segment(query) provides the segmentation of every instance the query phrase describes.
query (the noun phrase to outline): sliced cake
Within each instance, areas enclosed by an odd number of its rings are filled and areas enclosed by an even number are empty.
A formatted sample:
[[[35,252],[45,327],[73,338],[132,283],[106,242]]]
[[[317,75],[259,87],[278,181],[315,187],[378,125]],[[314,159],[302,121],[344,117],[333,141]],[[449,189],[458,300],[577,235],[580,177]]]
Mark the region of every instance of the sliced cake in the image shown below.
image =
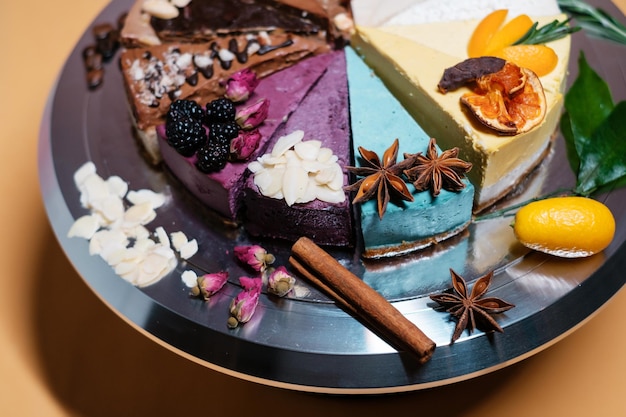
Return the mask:
[[[245,209],[244,226],[251,235],[285,239],[294,241],[305,235],[321,245],[346,246],[354,243],[350,205],[343,188],[349,182],[344,168],[350,162],[350,128],[348,108],[348,91],[344,51],[331,52],[332,59],[325,73],[284,125],[279,128],[268,145],[268,153],[249,166],[254,173],[248,180],[244,200]],[[284,157],[280,167],[274,160]],[[280,173],[278,177],[274,177],[270,170]]]
[[[262,78],[309,57],[330,51],[336,46],[342,46],[348,38],[352,23],[349,7],[343,1],[304,2],[293,0],[280,1],[266,0],[255,1],[237,0],[184,0],[173,2],[166,0],[137,0],[130,9],[121,32],[122,43],[126,48],[120,57],[125,86],[137,135],[143,145],[150,160],[155,163],[160,162],[155,131],[156,126],[163,123],[170,104],[177,99],[188,99],[205,103],[224,94],[223,84],[230,75],[244,68],[250,68]]]
[[[466,228],[471,220],[474,189],[466,178],[463,188],[456,192],[442,189],[436,197],[429,191],[418,192],[412,184],[407,184],[414,201],[390,201],[382,218],[376,199],[363,202],[360,206],[360,222],[365,248],[364,256],[372,258],[397,255],[420,249],[458,234]],[[346,48],[350,101],[350,110],[354,152],[358,156],[360,147],[382,156],[396,138],[399,143],[399,155],[407,154],[428,153],[430,138],[386,87],[383,83],[351,48]]]
[[[175,42],[198,42],[209,41],[226,34],[245,34],[280,30],[293,35],[306,36],[314,36],[332,43],[342,44],[348,37],[352,24],[349,2],[345,0],[258,0],[254,1],[240,0],[179,0],[174,3],[167,0],[137,0],[130,9],[121,32],[122,42],[128,46],[145,46]]]
[[[284,34],[267,35],[235,35],[222,37],[210,43],[198,43],[164,44],[142,48],[131,48],[124,51],[121,57],[121,65],[132,114],[139,135],[151,158],[155,161],[159,161],[159,157],[155,131],[157,125],[164,123],[167,112],[172,102],[177,99],[186,99],[198,101],[204,104],[224,94],[224,84],[230,75],[244,68],[252,69],[260,79],[294,64],[307,57],[329,51],[329,46],[317,40],[306,37],[293,37]]]
[[[358,7],[359,1],[353,4],[358,29],[353,39],[353,46],[364,58],[429,135],[436,137],[443,148],[459,147],[461,157],[472,163],[473,167],[468,176],[476,188],[475,211],[481,211],[507,194],[538,164],[547,153],[561,114],[570,46],[570,36],[550,43],[558,58],[556,68],[540,78],[545,94],[547,111],[542,123],[528,132],[515,135],[503,135],[482,125],[461,105],[460,97],[471,89],[464,87],[443,94],[437,87],[445,70],[455,66],[469,57],[466,50],[471,35],[479,20],[458,20],[435,23],[391,25],[392,21],[404,23],[421,20],[420,14],[414,12],[421,2],[416,2],[406,10],[389,17],[382,22],[363,18],[367,13]],[[556,19],[565,20],[565,15],[531,17],[541,25],[551,22]],[[378,22],[378,27],[358,26],[362,22]],[[555,2],[547,2],[550,10],[554,10]]]
[[[205,174],[196,167],[197,156],[185,157],[168,144],[165,126],[160,124],[157,130],[159,138],[158,144],[164,163],[183,185],[205,205],[215,211],[229,221],[236,221],[240,206],[248,161],[228,162],[225,167],[217,172]],[[270,101],[268,116],[259,128],[262,139],[253,158],[262,153],[276,130],[291,114],[325,71],[331,59],[331,54],[324,54],[306,60],[262,80],[248,101],[253,102],[263,98]]]

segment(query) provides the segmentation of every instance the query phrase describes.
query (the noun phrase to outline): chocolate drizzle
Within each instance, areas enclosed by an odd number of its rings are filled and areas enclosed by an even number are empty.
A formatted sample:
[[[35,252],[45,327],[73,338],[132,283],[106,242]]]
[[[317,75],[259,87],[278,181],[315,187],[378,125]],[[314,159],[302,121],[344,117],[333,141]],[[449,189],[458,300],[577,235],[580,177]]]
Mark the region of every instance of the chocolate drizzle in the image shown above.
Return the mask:
[[[289,39],[278,45],[262,45],[257,53],[260,55],[263,55],[284,47],[287,47],[293,44],[293,39]]]
[[[238,51],[238,45],[237,40],[233,38],[229,42],[228,50],[234,54],[238,61],[239,62],[243,64],[247,62],[248,58],[248,53],[247,51],[250,44],[250,40],[248,43],[245,48],[241,51]]]
[[[280,43],[271,46],[269,34],[263,32],[245,35],[245,45],[240,51],[238,38],[234,37],[221,37],[207,46],[206,52],[198,52],[194,54],[181,51],[180,47],[172,47],[159,57],[147,50],[142,54],[140,59],[135,60],[129,69],[131,77],[136,82],[143,84],[139,98],[140,102],[149,107],[159,107],[161,98],[166,96],[173,101],[180,95],[180,88],[185,84],[196,86],[200,81],[200,75],[206,79],[211,79],[215,73],[215,61],[219,62],[220,67],[224,70],[230,70],[235,59],[241,64],[246,64],[252,54],[263,55],[279,49],[291,46],[295,42],[289,37]],[[228,46],[223,47],[219,44]]]

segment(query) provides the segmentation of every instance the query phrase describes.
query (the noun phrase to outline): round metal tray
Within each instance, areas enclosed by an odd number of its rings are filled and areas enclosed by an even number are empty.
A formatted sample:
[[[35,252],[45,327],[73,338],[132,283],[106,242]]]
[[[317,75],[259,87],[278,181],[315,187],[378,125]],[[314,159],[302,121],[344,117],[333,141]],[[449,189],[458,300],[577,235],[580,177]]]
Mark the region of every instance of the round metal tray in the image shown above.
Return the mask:
[[[134,139],[120,72],[114,61],[106,67],[103,86],[91,92],[87,89],[81,51],[94,41],[89,28],[78,42],[61,73],[47,107],[41,126],[39,156],[40,182],[48,216],[60,244],[83,279],[106,304],[140,331],[196,362],[231,375],[269,385],[313,392],[338,393],[379,393],[415,390],[464,380],[502,368],[540,351],[577,328],[623,286],[626,248],[626,190],[617,190],[598,197],[609,206],[618,221],[614,242],[601,254],[578,260],[560,259],[525,250],[516,242],[506,217],[472,223],[467,232],[435,247],[403,257],[364,263],[358,250],[335,250],[332,255],[382,294],[438,344],[431,361],[419,366],[410,354],[397,351],[301,279],[299,297],[279,299],[264,295],[252,321],[232,331],[226,327],[229,302],[239,290],[236,277],[247,274],[233,261],[233,246],[255,242],[277,255],[277,264],[287,265],[289,242],[250,240],[243,230],[225,227],[191,197],[166,170],[153,167],[144,160]],[[200,252],[160,282],[140,290],[121,279],[98,257],[89,255],[87,241],[65,237],[74,220],[84,214],[73,179],[74,171],[87,161],[94,161],[101,176],[118,175],[129,182],[130,189],[148,188],[171,197],[150,227],[163,226],[167,231],[181,230],[199,242]],[[427,295],[450,288],[450,267],[471,282],[491,269],[496,271],[489,294],[517,305],[513,310],[495,317],[505,333],[466,332],[453,346],[449,344],[454,325],[448,314],[437,311]],[[574,35],[569,82],[577,76],[577,56],[582,49],[593,67],[610,84],[616,101],[626,98],[624,46],[587,38],[581,33]],[[547,160],[536,170],[519,190],[498,206],[508,205],[573,184],[574,179],[566,159],[562,138],[558,137]],[[208,302],[190,297],[180,278],[183,269],[211,272],[227,268],[233,281]],[[130,7],[130,0],[115,0],[104,9],[93,23],[113,22]],[[615,15],[623,17],[609,2],[595,2]]]

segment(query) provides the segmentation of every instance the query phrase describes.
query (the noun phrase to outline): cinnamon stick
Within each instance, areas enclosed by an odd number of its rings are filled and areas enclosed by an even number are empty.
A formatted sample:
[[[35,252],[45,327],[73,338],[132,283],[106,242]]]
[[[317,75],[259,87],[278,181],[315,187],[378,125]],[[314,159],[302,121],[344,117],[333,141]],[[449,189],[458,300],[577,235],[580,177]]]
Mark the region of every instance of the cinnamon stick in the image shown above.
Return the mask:
[[[382,296],[359,278],[346,269],[334,258],[306,237],[301,237],[292,247],[291,265],[303,275],[317,285],[339,304],[349,312],[360,318],[382,337],[395,345],[399,346],[416,355],[420,363],[426,363],[434,353],[435,343]]]

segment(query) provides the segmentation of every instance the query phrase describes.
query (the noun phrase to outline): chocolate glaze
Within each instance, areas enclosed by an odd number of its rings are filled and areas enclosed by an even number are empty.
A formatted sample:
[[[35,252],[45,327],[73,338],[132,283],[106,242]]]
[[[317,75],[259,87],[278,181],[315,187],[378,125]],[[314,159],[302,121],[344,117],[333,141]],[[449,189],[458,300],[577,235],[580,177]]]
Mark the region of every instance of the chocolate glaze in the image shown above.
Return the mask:
[[[321,17],[284,4],[269,0],[257,0],[253,2],[242,0],[192,0],[181,12],[177,18],[167,20],[151,17],[151,25],[161,40],[178,40],[182,39],[199,41],[208,40],[219,34],[238,32],[281,29],[288,32],[303,34],[327,33],[328,29],[328,22]]]

